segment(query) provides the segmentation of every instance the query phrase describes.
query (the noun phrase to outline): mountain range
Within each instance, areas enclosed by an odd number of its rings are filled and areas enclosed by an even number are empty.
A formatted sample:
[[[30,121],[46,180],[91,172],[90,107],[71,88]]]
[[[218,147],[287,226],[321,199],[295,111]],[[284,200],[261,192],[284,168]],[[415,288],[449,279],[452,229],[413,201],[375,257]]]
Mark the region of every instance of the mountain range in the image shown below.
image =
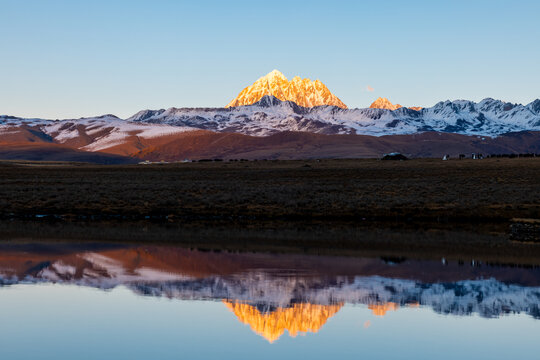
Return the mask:
[[[488,98],[477,103],[465,100],[444,101],[428,108],[413,107],[406,108],[380,97],[369,108],[349,109],[322,82],[296,77],[289,81],[277,69],[246,88],[224,108],[174,108],[154,110],[143,110],[126,119],[121,119],[111,114],[96,117],[61,120],[29,119],[4,115],[0,117],[0,158],[23,158],[42,160],[38,155],[40,147],[46,145],[56,153],[69,152],[72,159],[84,157],[83,152],[100,152],[129,158],[101,158],[98,162],[123,162],[130,158],[178,160],[183,157],[199,158],[204,157],[288,158],[341,157],[378,157],[384,152],[400,151],[412,156],[437,156],[473,152],[494,153],[513,153],[540,152],[540,98],[524,106]]]
[[[233,132],[257,136],[264,136],[285,131],[299,131],[326,134],[349,134],[381,136],[411,134],[428,131],[455,133],[470,135],[496,136],[504,133],[531,130],[540,130],[540,99],[524,106],[487,98],[478,103],[464,100],[439,102],[435,106],[418,111],[403,107],[393,110],[373,108],[361,109],[346,109],[335,106],[326,105],[311,107],[302,107],[291,101],[282,101],[275,97],[267,95],[255,104],[230,108],[175,108],[156,110],[144,110],[127,119],[131,122],[189,127],[220,132]]]

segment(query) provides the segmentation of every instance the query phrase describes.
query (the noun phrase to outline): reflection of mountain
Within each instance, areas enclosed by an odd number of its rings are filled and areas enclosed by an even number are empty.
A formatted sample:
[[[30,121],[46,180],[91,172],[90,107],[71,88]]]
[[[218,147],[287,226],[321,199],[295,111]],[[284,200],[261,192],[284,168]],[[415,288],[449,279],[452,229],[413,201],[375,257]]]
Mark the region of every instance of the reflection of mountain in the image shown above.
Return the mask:
[[[392,303],[401,306],[427,306],[441,314],[465,315],[478,314],[485,317],[495,317],[506,314],[523,312],[540,319],[540,287],[531,288],[502,283],[494,279],[467,280],[454,283],[422,283],[410,280],[384,278],[375,276],[350,279],[343,277],[334,278],[322,283],[319,279],[290,279],[287,285],[279,279],[266,275],[259,274],[259,276],[247,276],[241,275],[223,278],[218,277],[202,280],[161,283],[130,284],[128,286],[141,295],[163,296],[182,299],[233,299],[255,306],[287,307],[295,303],[308,303],[326,305],[341,303],[376,305]],[[374,313],[382,315],[384,308],[373,307]]]
[[[262,336],[271,343],[276,340],[287,330],[291,337],[295,337],[300,333],[304,333],[311,332],[316,333],[327,321],[331,317],[340,310],[343,304],[329,305],[321,305],[305,303],[295,304],[287,308],[280,308],[267,312],[262,311],[256,307],[248,304],[228,301],[224,301],[227,308],[235,314],[241,322],[249,325],[254,332]]]
[[[540,320],[540,269],[534,268],[484,266],[463,266],[456,263],[421,261],[386,262],[380,259],[324,257],[295,255],[251,254],[202,252],[172,247],[148,246],[94,246],[87,248],[63,248],[59,245],[48,245],[0,246],[0,284],[7,284],[49,282],[104,288],[111,288],[122,285],[141,295],[184,299],[225,301],[226,306],[243,322],[270,341],[274,341],[286,330],[293,336],[298,333],[315,332],[345,304],[364,304],[379,316],[404,306],[426,306],[441,314],[463,315],[478,314],[485,317],[496,317],[504,314],[525,313]]]
[[[389,303],[376,304],[372,304],[368,305],[368,308],[372,311],[374,315],[379,316],[385,316],[388,311],[394,311],[398,310],[399,306],[399,304],[391,302],[387,302]]]
[[[317,333],[324,324],[344,306],[343,302],[331,305],[325,305],[306,303],[295,303],[288,307],[262,307],[240,302],[235,302],[223,300],[228,309],[238,317],[239,321],[250,326],[253,331],[266,339],[271,343],[275,341],[287,330],[291,337],[296,337],[299,333],[304,334],[308,332]],[[397,311],[401,305],[393,302],[385,303],[373,303],[368,305],[374,316],[385,316],[388,311]],[[412,303],[408,307],[416,307],[420,304]]]

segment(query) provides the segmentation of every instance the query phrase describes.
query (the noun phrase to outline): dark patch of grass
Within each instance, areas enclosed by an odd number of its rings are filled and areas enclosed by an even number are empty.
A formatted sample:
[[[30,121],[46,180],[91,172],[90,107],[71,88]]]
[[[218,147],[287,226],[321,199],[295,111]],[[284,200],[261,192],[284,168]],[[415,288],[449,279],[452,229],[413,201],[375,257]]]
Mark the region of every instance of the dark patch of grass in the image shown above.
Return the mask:
[[[301,220],[314,219],[333,221],[346,219],[399,220],[430,220],[481,221],[506,220],[516,217],[540,218],[540,159],[491,159],[476,161],[413,160],[405,162],[386,162],[374,160],[348,160],[192,163],[151,166],[111,166],[73,165],[57,166],[33,164],[33,166],[0,165],[0,217],[31,217],[37,215],[52,215],[75,219],[102,219],[113,218],[142,219],[149,217],[168,219],[240,219],[244,218]]]

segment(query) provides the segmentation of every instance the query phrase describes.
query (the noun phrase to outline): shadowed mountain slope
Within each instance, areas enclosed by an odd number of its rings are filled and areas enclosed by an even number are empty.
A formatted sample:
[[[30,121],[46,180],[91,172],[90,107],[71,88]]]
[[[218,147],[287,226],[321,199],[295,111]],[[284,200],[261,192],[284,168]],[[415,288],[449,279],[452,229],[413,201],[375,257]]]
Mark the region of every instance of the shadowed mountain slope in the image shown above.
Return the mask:
[[[0,160],[16,160],[41,161],[83,162],[101,164],[125,164],[136,163],[135,159],[128,157],[112,154],[84,151],[75,149],[61,145],[43,142],[21,143],[0,143]]]

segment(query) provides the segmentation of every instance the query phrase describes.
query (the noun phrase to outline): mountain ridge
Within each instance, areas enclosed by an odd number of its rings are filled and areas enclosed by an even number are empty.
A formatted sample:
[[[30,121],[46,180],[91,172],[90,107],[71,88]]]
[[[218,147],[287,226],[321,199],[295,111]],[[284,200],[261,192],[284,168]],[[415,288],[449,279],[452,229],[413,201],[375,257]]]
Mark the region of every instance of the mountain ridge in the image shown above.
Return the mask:
[[[267,95],[254,104],[225,108],[171,108],[142,118],[136,114],[126,120],[130,121],[194,127],[213,131],[238,132],[249,135],[263,136],[282,131],[306,131],[327,134],[360,134],[377,136],[399,134],[410,134],[425,131],[449,132],[472,135],[497,136],[504,133],[529,130],[540,130],[540,100],[536,100],[527,105],[515,104],[487,98],[477,103],[469,100],[442,101],[429,108],[424,108],[419,110],[402,107],[394,110],[372,108],[344,109],[336,106],[326,105],[311,107],[303,107],[291,101],[282,101],[275,97]]]
[[[470,119],[464,119],[474,113],[475,120],[486,122],[486,113],[497,116],[499,121],[497,128],[491,130],[487,129],[480,129],[476,125],[472,132],[482,135],[496,135],[508,132],[535,130],[540,127],[540,98],[525,105],[506,102],[487,97],[479,102],[467,100],[447,100],[438,102],[434,106],[417,110],[410,108],[401,107],[394,110],[375,108],[363,108],[345,109],[329,105],[322,105],[310,107],[303,107],[292,101],[282,101],[273,96],[263,96],[259,101],[251,105],[225,108],[173,108],[153,110],[148,109],[142,110],[124,120],[112,114],[74,119],[55,120],[36,118],[25,118],[9,115],[0,115],[0,133],[5,132],[7,128],[24,125],[31,127],[57,124],[94,122],[99,120],[105,122],[114,121],[114,125],[130,123],[138,123],[134,126],[149,124],[168,124],[176,127],[182,124],[192,124],[193,130],[200,129],[212,129],[212,126],[204,126],[204,122],[212,123],[227,120],[231,115],[244,118],[248,120],[257,120],[257,115],[252,119],[249,115],[256,115],[262,111],[285,117],[290,114],[299,115],[316,115],[316,119],[322,123],[333,124],[341,117],[341,125],[350,126],[351,122],[365,120],[365,117],[377,120],[410,120],[416,118],[428,117],[439,123],[454,121],[464,124]],[[354,132],[349,129],[346,133],[368,134],[381,136],[394,134],[395,125],[386,123],[386,128],[378,134],[374,134],[370,126],[362,126],[364,131],[358,131]],[[438,130],[426,123],[427,128],[418,128],[416,132],[425,131],[439,131],[446,132],[467,133],[467,127],[463,126],[461,131],[454,131],[452,126],[443,127]],[[272,132],[287,131],[292,131],[296,129],[282,128]],[[254,135],[249,130],[239,132]],[[220,127],[215,127],[214,131],[221,131]],[[200,124],[192,120],[199,120]],[[506,124],[510,129],[504,128]]]

